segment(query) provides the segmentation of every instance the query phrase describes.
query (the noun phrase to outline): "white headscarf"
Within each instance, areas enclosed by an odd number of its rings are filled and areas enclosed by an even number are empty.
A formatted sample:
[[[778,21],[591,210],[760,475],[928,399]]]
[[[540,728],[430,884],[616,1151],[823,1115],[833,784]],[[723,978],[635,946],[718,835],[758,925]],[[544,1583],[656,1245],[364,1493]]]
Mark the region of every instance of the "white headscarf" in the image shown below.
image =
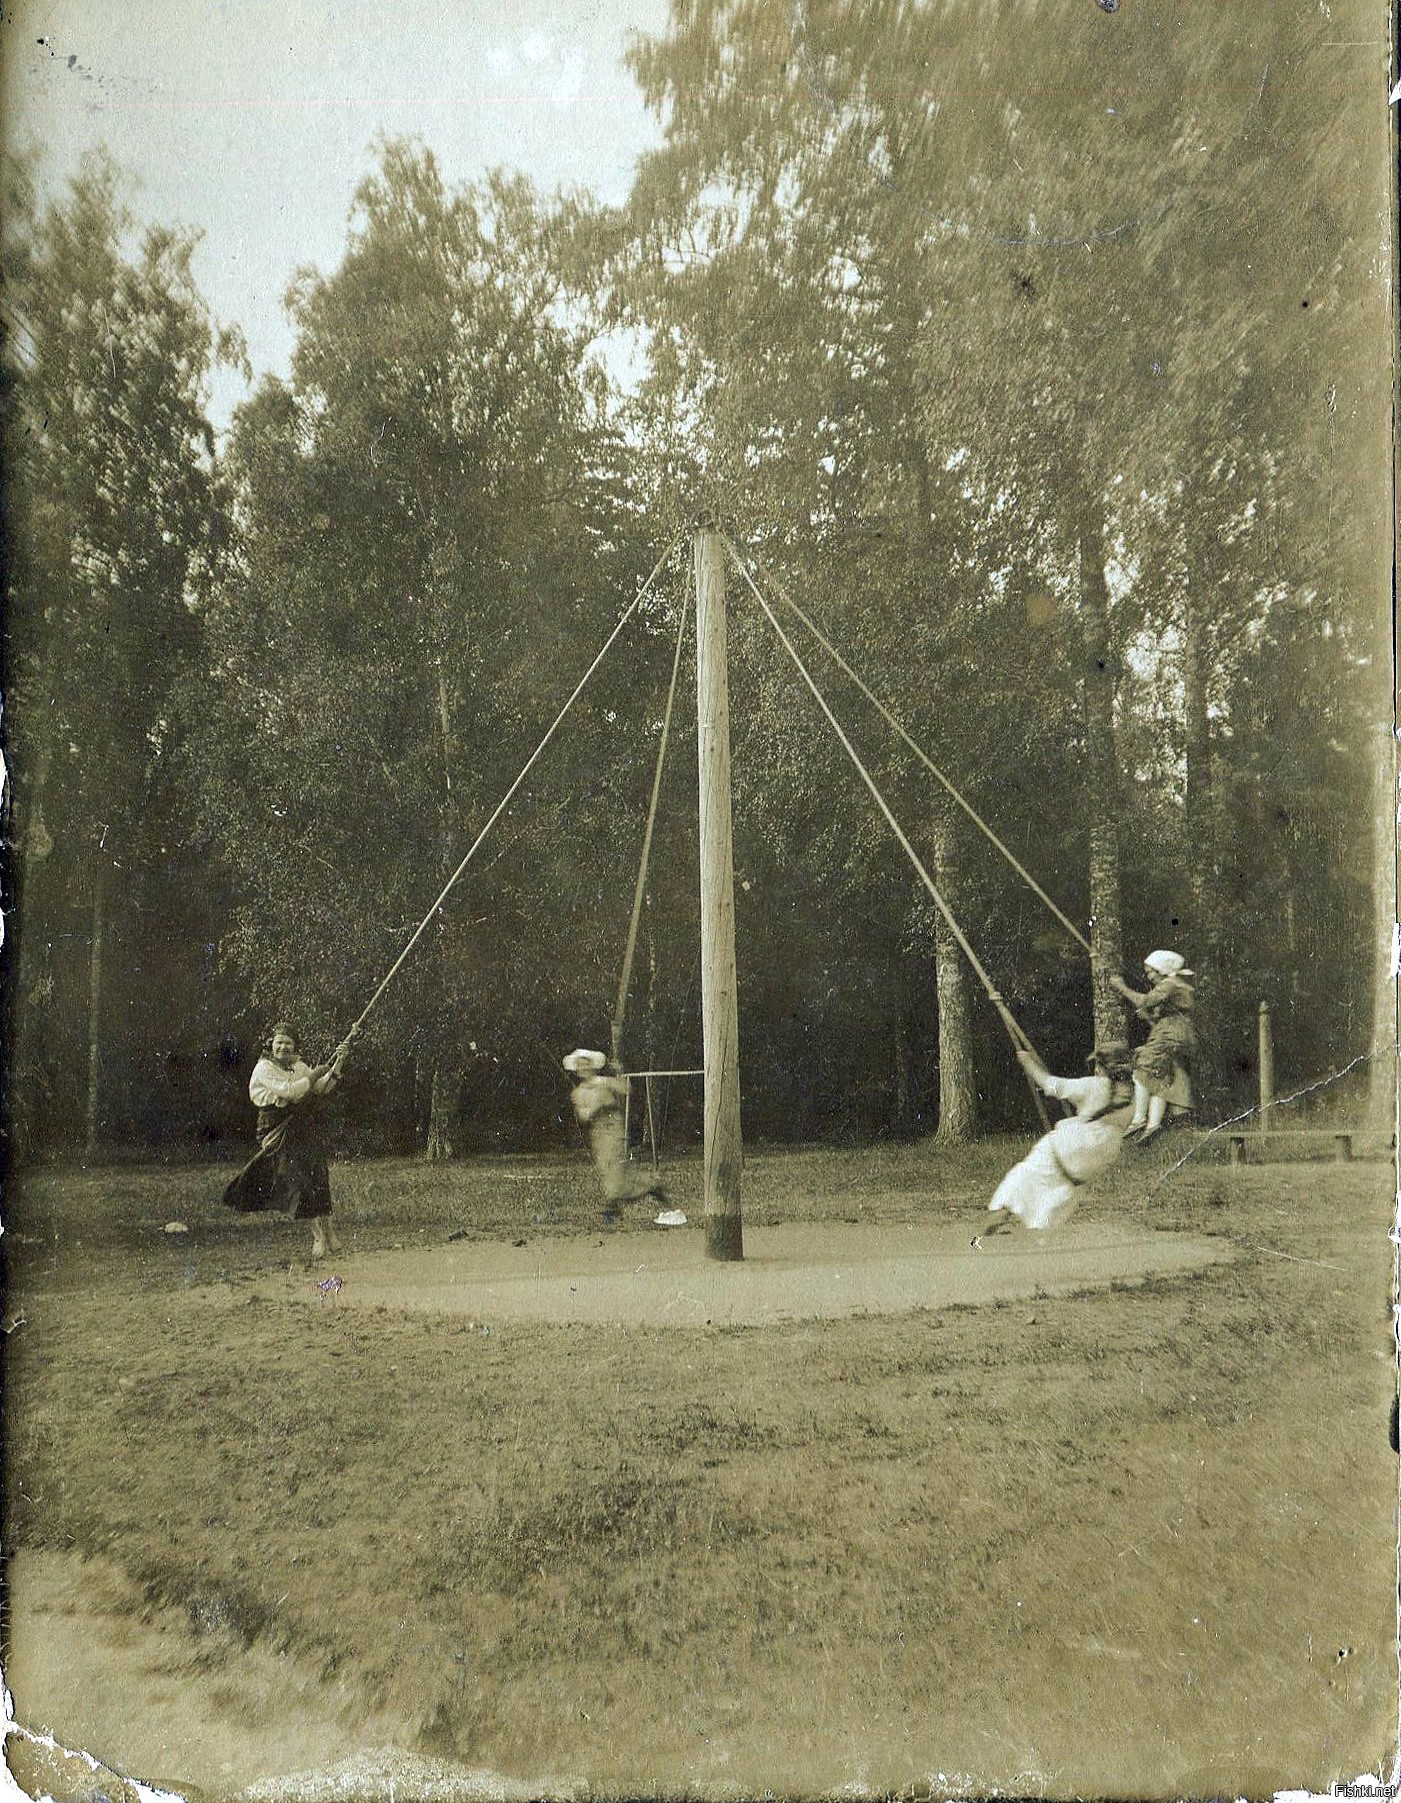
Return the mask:
[[[1166,979],[1182,974],[1191,975],[1186,969],[1186,960],[1182,955],[1170,950],[1155,950],[1144,959],[1144,966],[1149,972],[1161,979]]]
[[[598,1073],[604,1069],[607,1063],[607,1056],[602,1052],[585,1049],[577,1049],[562,1060],[563,1069],[573,1075]]]

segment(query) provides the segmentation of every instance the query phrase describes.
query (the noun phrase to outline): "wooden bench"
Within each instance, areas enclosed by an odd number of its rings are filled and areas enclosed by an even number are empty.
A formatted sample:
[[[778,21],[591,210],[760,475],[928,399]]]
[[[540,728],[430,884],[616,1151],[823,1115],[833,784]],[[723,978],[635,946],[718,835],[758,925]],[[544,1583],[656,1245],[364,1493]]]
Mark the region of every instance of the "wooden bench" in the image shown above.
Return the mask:
[[[1271,1144],[1309,1142],[1316,1146],[1323,1146],[1331,1141],[1335,1163],[1350,1163],[1353,1158],[1354,1130],[1290,1128],[1231,1132],[1225,1134],[1228,1140],[1230,1165],[1235,1166],[1249,1162],[1249,1149],[1253,1145],[1262,1151]]]

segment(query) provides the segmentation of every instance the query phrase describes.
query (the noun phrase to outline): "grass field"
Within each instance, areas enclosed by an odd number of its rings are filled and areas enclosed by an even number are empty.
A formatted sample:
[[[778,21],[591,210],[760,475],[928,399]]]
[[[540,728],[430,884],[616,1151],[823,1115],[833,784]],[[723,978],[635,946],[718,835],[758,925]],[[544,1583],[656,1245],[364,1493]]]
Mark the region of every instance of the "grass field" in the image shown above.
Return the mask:
[[[321,1299],[308,1270],[303,1301],[267,1294],[268,1274],[303,1265],[305,1228],[226,1215],[210,1168],[31,1171],[9,1200],[8,1383],[6,1547],[113,1560],[154,1615],[174,1609],[209,1650],[196,1680],[216,1689],[242,1648],[281,1653],[397,1724],[404,1747],[601,1797],[954,1791],[1113,1796],[1261,1795],[1387,1766],[1396,1751],[1396,1462],[1389,1449],[1392,1171],[1385,1165],[1189,1166],[1166,1177],[1146,1159],[1088,1198],[1081,1219],[1231,1237],[1237,1258],[1194,1275],[1009,1304],[752,1328],[585,1327],[355,1311]],[[336,1168],[337,1218],[354,1253],[469,1238],[581,1235],[596,1229],[596,1200],[579,1161],[497,1160],[435,1169],[396,1161]],[[755,1155],[746,1170],[746,1217],[758,1221],[966,1219],[971,1232],[994,1180],[1018,1148],[1005,1141],[947,1153],[931,1146]],[[683,1167],[676,1188],[694,1211],[696,1171]]]

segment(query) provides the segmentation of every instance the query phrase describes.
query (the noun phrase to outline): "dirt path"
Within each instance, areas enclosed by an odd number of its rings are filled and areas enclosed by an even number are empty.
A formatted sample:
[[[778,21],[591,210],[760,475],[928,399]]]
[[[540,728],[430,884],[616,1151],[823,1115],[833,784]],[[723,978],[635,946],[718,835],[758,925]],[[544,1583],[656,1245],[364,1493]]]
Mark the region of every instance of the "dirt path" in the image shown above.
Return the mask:
[[[237,1797],[252,1803],[276,1803],[286,1795],[307,1803],[323,1798],[345,1803],[394,1795],[402,1803],[429,1797],[444,1803],[523,1803],[545,1787],[410,1753],[410,1733],[390,1718],[360,1709],[284,1653],[194,1631],[178,1610],[143,1610],[141,1596],[116,1565],[52,1552],[20,1552],[7,1571],[12,1618],[24,1622],[7,1662],[6,1682],[19,1701],[21,1730],[6,1745],[7,1764],[29,1795],[102,1796],[138,1803],[135,1787],[113,1783],[111,1770],[70,1749],[119,1747],[127,1771],[143,1785],[178,1794],[193,1803]]]
[[[293,1271],[281,1280],[288,1294],[303,1297],[314,1284],[341,1283],[325,1293],[329,1304],[468,1315],[475,1320],[533,1319],[553,1322],[692,1328],[879,1315],[1056,1294],[1196,1270],[1232,1257],[1230,1241],[1076,1223],[1053,1235],[1007,1234],[973,1250],[966,1225],[876,1226],[819,1223],[745,1228],[745,1261],[723,1265],[707,1260],[700,1228],[602,1234],[589,1238],[466,1243],[337,1257],[313,1274]]]

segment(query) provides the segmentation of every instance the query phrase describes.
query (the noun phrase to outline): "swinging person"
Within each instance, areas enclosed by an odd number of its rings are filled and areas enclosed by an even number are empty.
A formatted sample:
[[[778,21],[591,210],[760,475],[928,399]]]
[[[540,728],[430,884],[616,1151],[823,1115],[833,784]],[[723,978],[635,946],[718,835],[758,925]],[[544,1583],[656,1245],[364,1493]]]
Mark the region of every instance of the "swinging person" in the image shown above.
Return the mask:
[[[354,1033],[341,1043],[332,1059],[313,1068],[300,1059],[296,1032],[283,1021],[274,1026],[249,1081],[250,1100],[257,1109],[258,1152],[225,1189],[223,1202],[239,1212],[278,1212],[311,1222],[313,1239],[311,1255],[315,1261],[339,1249],[332,1221],[324,1100],[339,1082]]]
[[[1125,1137],[1141,1146],[1148,1143],[1160,1133],[1169,1114],[1182,1116],[1191,1110],[1193,1103],[1191,1074],[1195,1045],[1193,974],[1180,953],[1157,949],[1144,960],[1144,968],[1152,983],[1146,993],[1137,993],[1116,975],[1110,978],[1111,987],[1150,1025],[1149,1035],[1134,1059],[1134,1113]]]
[[[665,1206],[668,1197],[659,1177],[633,1164],[628,1157],[624,1112],[628,1094],[627,1080],[602,1052],[578,1048],[563,1060],[563,1069],[577,1080],[569,1095],[577,1122],[588,1132],[591,1151],[605,1195],[604,1221],[611,1223],[618,1221],[621,1203],[652,1197]]]
[[[978,1250],[983,1239],[1011,1228],[1016,1220],[1037,1233],[1063,1223],[1073,1209],[1080,1189],[1109,1169],[1118,1158],[1131,1113],[1131,1054],[1125,1041],[1107,1041],[1096,1047],[1089,1060],[1090,1074],[1080,1078],[1053,1077],[1032,1054],[1018,1047],[1017,1056],[1031,1081],[1045,1094],[1074,1106],[1075,1114],[1058,1122],[1002,1180],[988,1205],[993,1221],[970,1242]]]

